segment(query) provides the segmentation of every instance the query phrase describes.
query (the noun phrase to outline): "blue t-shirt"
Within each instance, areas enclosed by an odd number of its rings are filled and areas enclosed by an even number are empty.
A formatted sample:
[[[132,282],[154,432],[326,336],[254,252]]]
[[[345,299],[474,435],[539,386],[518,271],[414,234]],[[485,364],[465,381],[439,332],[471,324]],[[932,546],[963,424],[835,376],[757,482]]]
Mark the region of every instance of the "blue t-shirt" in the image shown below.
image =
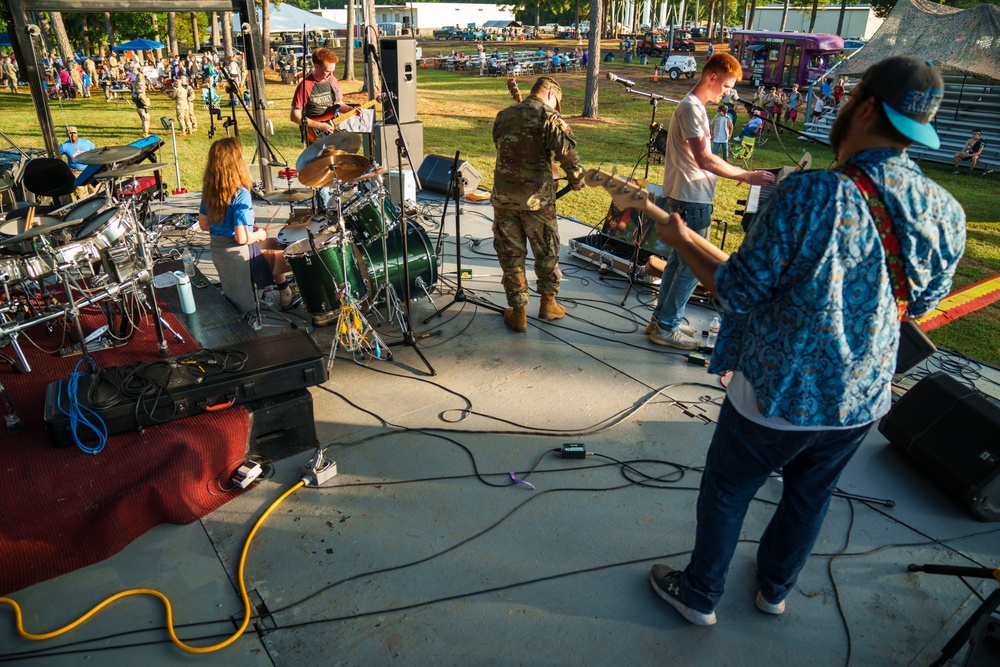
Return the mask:
[[[60,144],[59,149],[60,154],[66,156],[69,167],[76,171],[83,171],[88,165],[74,162],[73,158],[80,153],[96,149],[95,146],[91,141],[78,137],[77,142],[73,143],[68,140]]]
[[[209,230],[211,235],[234,238],[236,226],[246,226],[248,234],[254,230],[254,216],[251,193],[245,188],[240,188],[228,205],[224,219],[220,222],[212,222]],[[203,201],[199,209],[200,214],[207,215],[207,210]]]
[[[893,376],[898,342],[898,313],[887,271],[883,245],[866,200],[852,180],[839,170],[814,170],[788,175],[761,207],[740,248],[715,271],[715,283],[725,313],[709,372],[741,371],[754,390],[762,417],[782,417],[796,426],[860,426],[878,419],[885,388]],[[965,214],[955,198],[925,176],[905,152],[892,149],[869,149],[848,160],[863,169],[879,187],[901,247],[911,294],[907,315],[924,315],[948,293],[954,272],[965,246]]]

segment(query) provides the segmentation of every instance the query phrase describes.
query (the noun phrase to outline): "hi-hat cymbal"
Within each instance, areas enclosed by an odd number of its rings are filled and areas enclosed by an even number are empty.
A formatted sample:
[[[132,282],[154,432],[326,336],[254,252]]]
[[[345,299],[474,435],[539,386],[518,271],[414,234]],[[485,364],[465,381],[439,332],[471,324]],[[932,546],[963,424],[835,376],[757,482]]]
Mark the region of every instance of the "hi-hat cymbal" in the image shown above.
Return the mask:
[[[131,159],[137,156],[141,153],[141,149],[131,146],[108,146],[81,153],[72,159],[77,163],[91,165],[99,165],[115,163]]]
[[[313,190],[302,188],[290,189],[274,191],[266,194],[265,198],[268,202],[276,204],[302,201],[313,197]]]
[[[359,134],[347,132],[335,132],[315,142],[305,149],[296,162],[296,170],[300,172],[309,164],[319,158],[328,147],[348,153],[356,153],[361,148],[362,140]]]
[[[167,163],[157,163],[140,163],[133,165],[100,173],[93,176],[94,180],[107,180],[130,177],[136,175],[156,171],[165,167]]]
[[[320,157],[307,165],[299,174],[299,181],[303,184],[313,188],[320,188],[325,187],[338,180],[345,184],[350,182],[362,175],[370,168],[370,160],[362,156],[329,150]]]
[[[43,223],[35,226],[19,234],[0,241],[0,248],[8,247],[33,238],[37,236],[54,232],[64,228],[79,225],[83,222],[79,220],[67,221],[61,221],[57,218],[52,218],[48,216],[39,216],[34,219]]]

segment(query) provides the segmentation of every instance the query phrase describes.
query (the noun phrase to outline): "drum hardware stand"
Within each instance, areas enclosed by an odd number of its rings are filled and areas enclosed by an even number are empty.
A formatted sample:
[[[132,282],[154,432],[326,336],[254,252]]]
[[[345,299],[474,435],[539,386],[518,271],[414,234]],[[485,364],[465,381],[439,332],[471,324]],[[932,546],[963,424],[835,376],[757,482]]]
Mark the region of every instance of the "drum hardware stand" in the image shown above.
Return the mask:
[[[8,342],[13,350],[17,360],[11,359],[10,361],[13,368],[16,372],[23,374],[31,372],[31,368],[21,348],[17,339],[21,331],[14,331],[6,336]],[[9,321],[6,309],[0,309],[0,325]],[[0,336],[0,343],[4,339]],[[8,294],[8,304],[9,302],[9,292]]]
[[[154,322],[159,346],[158,356],[165,358],[170,356],[169,348],[164,330],[162,315],[157,301],[154,282],[152,278],[153,272],[152,263],[146,236],[145,223],[135,218],[133,206],[132,215],[132,221],[135,227],[138,255],[141,261],[142,270],[147,271],[147,285],[149,304],[155,316]]]
[[[427,368],[430,376],[435,376],[436,372],[418,346],[418,340],[411,327],[411,288],[408,257],[408,230],[404,213],[404,189],[402,185],[403,157],[409,163],[418,191],[421,187],[417,169],[413,164],[404,133],[400,125],[398,109],[391,95],[386,95],[385,99],[389,106],[392,123],[396,128],[397,136],[395,140],[397,159],[397,169],[400,173],[400,202],[401,228],[403,247],[403,262],[405,309],[405,327],[401,326],[404,339],[398,343],[412,347]],[[380,90],[389,90],[377,50],[370,42],[367,29],[363,34],[365,44],[366,76],[369,69],[374,64],[370,80],[369,97],[374,99],[375,85],[374,76],[377,71]],[[420,338],[438,334],[439,332],[432,334],[423,334]],[[383,121],[386,116],[383,111]]]
[[[0,381],[0,402],[4,410],[4,419],[6,430],[10,435],[14,435],[23,430],[23,425],[17,415],[10,400],[2,381]]]
[[[260,330],[263,325],[263,316],[262,309],[267,310],[269,315],[284,322],[294,329],[298,328],[297,324],[272,305],[262,299],[258,293],[258,288],[253,278],[253,274],[249,267],[248,263],[249,280],[254,299],[254,306],[253,310],[249,311],[244,317],[255,331]]]
[[[457,286],[455,294],[451,302],[437,310],[423,321],[425,324],[435,317],[441,316],[443,312],[455,304],[468,302],[499,313],[504,313],[504,308],[468,294],[462,286],[462,242],[460,222],[461,213],[459,200],[461,195],[461,189],[458,184],[459,176],[458,172],[459,154],[457,150],[451,170],[448,191],[446,196],[439,235],[439,247],[443,236],[445,216],[447,211],[449,199],[453,199],[455,204]]]
[[[172,333],[177,343],[185,343],[185,339],[172,327],[166,319],[159,315],[159,320],[164,327]],[[153,310],[146,296],[145,292],[140,291],[135,294],[146,311],[152,314]]]

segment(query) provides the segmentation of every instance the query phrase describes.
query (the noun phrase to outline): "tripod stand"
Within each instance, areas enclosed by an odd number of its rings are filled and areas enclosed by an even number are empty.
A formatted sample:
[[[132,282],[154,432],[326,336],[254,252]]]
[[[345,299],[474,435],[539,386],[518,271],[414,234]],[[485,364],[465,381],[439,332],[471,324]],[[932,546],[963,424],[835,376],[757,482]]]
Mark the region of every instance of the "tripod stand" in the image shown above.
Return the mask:
[[[455,159],[452,166],[447,194],[445,199],[441,225],[441,235],[443,235],[444,223],[449,201],[453,198],[455,206],[456,240],[456,256],[457,286],[455,294],[451,302],[437,310],[423,321],[425,324],[435,317],[441,316],[443,312],[456,303],[462,303],[469,302],[502,314],[505,310],[501,307],[478,298],[467,294],[462,285],[462,269],[461,212],[459,200],[462,193],[458,181],[459,151],[456,151]]]

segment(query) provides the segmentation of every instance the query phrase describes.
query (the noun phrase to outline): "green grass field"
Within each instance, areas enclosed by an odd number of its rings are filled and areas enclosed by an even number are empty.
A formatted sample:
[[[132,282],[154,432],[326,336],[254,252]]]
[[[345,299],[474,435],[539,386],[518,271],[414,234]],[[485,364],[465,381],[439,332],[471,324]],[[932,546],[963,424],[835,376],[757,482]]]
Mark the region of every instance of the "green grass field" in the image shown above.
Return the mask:
[[[491,188],[494,159],[491,132],[494,115],[511,102],[503,79],[429,69],[418,69],[418,119],[424,123],[424,153],[452,156],[456,150],[483,175],[482,188]],[[563,112],[574,129],[583,164],[643,177],[647,168],[644,153],[654,109],[647,98],[627,93],[623,86],[602,80],[598,120],[580,118],[585,86],[585,73],[556,74],[564,88]],[[1000,273],[1000,208],[996,203],[997,176],[967,177],[950,175],[950,166],[922,163],[925,173],[946,188],[963,204],[969,221],[966,253],[955,279],[955,289]],[[139,120],[130,101],[105,102],[99,89],[88,99],[51,103],[51,112],[57,127],[73,125],[98,146],[124,144],[141,137]],[[930,333],[936,344],[994,365],[1000,365],[1000,305],[994,304]],[[293,87],[280,84],[272,73],[268,75],[268,115],[275,133],[269,137],[280,157],[292,166],[302,150],[298,129],[287,120]],[[830,166],[834,159],[828,148],[783,134],[756,150],[754,167],[794,165],[808,149],[816,169]],[[22,147],[43,145],[30,96],[0,93],[0,107],[4,132]],[[199,190],[209,145],[207,111],[202,108],[197,111],[199,130],[194,136],[177,138],[181,185],[192,191]],[[601,63],[602,72],[612,71],[634,80],[637,88],[678,100],[691,88],[693,81],[653,80],[653,66]],[[610,202],[608,194],[589,188],[566,195],[559,203],[560,213],[595,226],[603,220]],[[730,222],[726,250],[731,251],[741,243],[737,199],[745,197],[749,188],[720,178],[713,217]],[[174,115],[174,102],[161,93],[151,94],[153,131],[167,141],[159,159],[170,164],[162,172],[171,189],[176,186],[169,133],[163,132],[158,119]],[[235,114],[248,161],[254,153],[254,138],[246,115],[239,106]],[[471,53],[474,46],[424,42],[424,57],[455,48]],[[360,101],[361,81],[341,83],[350,101]],[[666,124],[675,105],[661,101],[654,120]],[[662,180],[662,164],[652,164],[647,178],[656,184]],[[217,121],[217,139],[226,133]],[[532,81],[525,79],[520,87],[526,91]],[[282,186],[275,173],[275,187]],[[227,106],[223,115],[232,115]]]

